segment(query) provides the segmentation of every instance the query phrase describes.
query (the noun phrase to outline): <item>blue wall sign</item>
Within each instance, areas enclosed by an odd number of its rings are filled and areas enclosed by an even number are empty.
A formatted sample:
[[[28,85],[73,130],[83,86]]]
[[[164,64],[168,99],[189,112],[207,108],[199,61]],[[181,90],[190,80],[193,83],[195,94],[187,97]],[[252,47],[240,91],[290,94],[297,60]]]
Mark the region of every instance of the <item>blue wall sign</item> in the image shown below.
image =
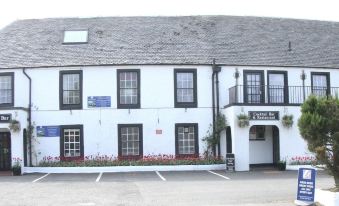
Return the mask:
[[[109,96],[88,96],[88,108],[103,107],[111,107],[111,97]]]
[[[37,137],[59,137],[60,135],[60,127],[58,126],[37,126]]]
[[[316,171],[315,169],[305,168],[299,168],[298,177],[298,185],[297,200],[301,201],[314,202],[315,186],[315,181]]]

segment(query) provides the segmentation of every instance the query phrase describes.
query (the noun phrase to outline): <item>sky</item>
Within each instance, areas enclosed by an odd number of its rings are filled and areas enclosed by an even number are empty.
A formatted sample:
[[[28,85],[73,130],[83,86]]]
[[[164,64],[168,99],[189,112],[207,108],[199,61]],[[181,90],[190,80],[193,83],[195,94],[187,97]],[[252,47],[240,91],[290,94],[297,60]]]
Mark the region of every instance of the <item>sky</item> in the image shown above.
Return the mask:
[[[0,0],[0,28],[5,26],[18,19],[29,19],[59,17],[87,17],[110,16],[166,16],[199,15],[221,15],[254,16],[277,17],[290,18],[307,19],[333,21],[339,21],[339,0]]]

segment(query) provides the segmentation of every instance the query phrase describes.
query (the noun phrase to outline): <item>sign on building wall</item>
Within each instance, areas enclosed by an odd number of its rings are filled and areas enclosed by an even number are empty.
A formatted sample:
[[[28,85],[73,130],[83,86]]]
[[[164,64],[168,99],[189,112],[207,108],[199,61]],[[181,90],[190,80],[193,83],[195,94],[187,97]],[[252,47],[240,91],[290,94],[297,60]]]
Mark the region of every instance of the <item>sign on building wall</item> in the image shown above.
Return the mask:
[[[12,119],[12,115],[10,114],[0,114],[0,123],[7,123],[11,121]]]
[[[297,200],[299,201],[310,202],[314,202],[315,186],[315,181],[316,171],[315,169],[305,168],[300,168],[298,174],[298,181]]]
[[[109,96],[88,96],[87,102],[88,104],[88,108],[105,107],[111,107],[111,97]]]
[[[250,120],[279,120],[279,112],[277,111],[248,111]]]
[[[37,137],[59,137],[60,135],[60,127],[58,126],[37,126]]]

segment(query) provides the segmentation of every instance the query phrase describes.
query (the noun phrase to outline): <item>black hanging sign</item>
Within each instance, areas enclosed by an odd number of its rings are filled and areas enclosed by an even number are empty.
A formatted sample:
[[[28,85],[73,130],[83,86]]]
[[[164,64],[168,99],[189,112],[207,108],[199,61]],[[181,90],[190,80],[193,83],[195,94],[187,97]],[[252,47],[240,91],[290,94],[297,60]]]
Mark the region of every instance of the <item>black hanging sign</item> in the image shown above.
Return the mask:
[[[250,120],[279,120],[279,112],[277,111],[248,111]]]
[[[12,115],[10,114],[0,114],[0,123],[9,123],[12,119]]]

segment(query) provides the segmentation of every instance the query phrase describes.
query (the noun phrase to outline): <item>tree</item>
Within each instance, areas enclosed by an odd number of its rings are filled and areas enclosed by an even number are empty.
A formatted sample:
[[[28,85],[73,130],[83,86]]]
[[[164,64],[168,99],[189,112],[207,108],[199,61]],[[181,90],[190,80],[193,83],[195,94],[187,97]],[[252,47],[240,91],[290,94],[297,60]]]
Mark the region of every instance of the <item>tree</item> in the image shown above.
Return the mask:
[[[338,98],[335,98],[330,96],[326,97],[322,97],[310,96],[301,107],[302,114],[298,122],[298,126],[301,134],[303,138],[307,141],[309,150],[315,153],[317,160],[325,164],[327,169],[334,178],[335,182],[336,190],[339,191],[339,102]]]

